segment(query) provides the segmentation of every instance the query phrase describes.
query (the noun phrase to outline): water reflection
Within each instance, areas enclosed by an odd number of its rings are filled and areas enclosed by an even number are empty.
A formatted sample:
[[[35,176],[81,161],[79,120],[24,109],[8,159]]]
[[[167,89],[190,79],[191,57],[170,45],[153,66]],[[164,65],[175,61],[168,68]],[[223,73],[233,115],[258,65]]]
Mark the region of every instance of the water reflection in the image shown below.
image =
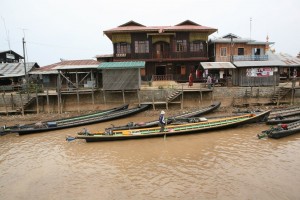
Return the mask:
[[[298,188],[300,181],[300,158],[299,154],[300,146],[300,135],[294,135],[280,140],[268,139],[258,140],[255,134],[269,127],[263,124],[256,124],[218,131],[182,136],[156,138],[140,140],[94,143],[87,143],[81,140],[66,142],[64,137],[79,131],[82,127],[46,133],[22,136],[7,135],[0,138],[0,199],[139,199],[262,199],[298,199],[300,195]],[[91,131],[102,129],[112,123],[127,124],[128,118],[100,124],[87,126]],[[138,116],[131,121],[146,120]]]

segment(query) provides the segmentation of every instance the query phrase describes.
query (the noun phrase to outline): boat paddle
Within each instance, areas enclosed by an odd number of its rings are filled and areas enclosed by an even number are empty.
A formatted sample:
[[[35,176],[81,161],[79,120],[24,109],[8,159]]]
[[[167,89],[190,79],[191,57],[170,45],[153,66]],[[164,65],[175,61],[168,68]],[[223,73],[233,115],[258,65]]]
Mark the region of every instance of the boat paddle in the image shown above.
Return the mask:
[[[68,136],[66,137],[66,141],[70,142],[76,140],[77,138],[76,137]]]
[[[164,140],[166,140],[166,133],[165,129],[167,128],[167,117],[165,121],[166,121],[166,126],[165,124],[164,130],[165,134],[164,135]]]

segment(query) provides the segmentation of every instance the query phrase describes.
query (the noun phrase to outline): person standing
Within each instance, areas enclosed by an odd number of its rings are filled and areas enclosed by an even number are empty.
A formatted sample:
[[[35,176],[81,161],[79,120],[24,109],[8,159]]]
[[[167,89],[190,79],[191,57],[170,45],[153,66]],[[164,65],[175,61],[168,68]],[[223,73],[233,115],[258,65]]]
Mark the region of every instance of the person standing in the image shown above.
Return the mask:
[[[163,111],[161,111],[159,118],[159,125],[161,128],[160,127],[160,132],[164,132],[165,124],[166,126],[165,116],[165,112]]]
[[[208,89],[211,89],[212,79],[210,75],[208,75],[207,80]]]
[[[189,78],[189,86],[188,84],[189,87],[193,86],[193,77],[192,73],[190,73]]]

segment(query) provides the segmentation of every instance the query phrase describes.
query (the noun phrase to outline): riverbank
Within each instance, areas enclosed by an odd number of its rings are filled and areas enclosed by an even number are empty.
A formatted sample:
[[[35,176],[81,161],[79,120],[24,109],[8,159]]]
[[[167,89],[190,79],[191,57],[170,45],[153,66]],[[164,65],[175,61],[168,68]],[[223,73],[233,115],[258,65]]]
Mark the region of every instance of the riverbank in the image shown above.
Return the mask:
[[[9,126],[13,125],[18,124],[22,125],[23,124],[33,123],[41,121],[49,121],[58,119],[71,117],[80,115],[87,114],[94,112],[95,111],[83,111],[79,113],[77,112],[65,112],[61,114],[55,113],[46,113],[32,114],[18,115],[0,116],[1,121],[0,126],[4,126],[5,125]],[[172,116],[192,111],[199,109],[199,107],[190,107],[182,109],[178,109],[178,107],[171,107],[167,110],[164,108],[160,108],[158,107],[154,110],[150,109],[138,114],[139,116],[144,117],[152,117],[154,118],[159,115],[161,110],[166,110],[166,116]],[[239,108],[231,106],[224,106],[220,105],[222,106],[212,113],[207,114],[207,116],[216,116],[229,115],[233,113],[234,111],[243,110],[255,111],[256,110],[267,110],[277,108],[276,106],[252,106],[245,108]],[[289,105],[282,105],[281,108],[285,108],[289,107]]]

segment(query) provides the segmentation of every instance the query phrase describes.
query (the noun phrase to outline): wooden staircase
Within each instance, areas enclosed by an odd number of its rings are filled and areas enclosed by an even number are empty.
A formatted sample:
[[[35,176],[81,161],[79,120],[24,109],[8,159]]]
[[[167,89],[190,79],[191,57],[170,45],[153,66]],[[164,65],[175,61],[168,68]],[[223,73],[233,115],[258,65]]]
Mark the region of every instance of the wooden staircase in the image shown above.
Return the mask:
[[[167,102],[169,103],[176,99],[178,97],[182,94],[182,91],[176,90],[178,91],[175,91],[167,97]]]
[[[277,103],[276,102],[281,100],[282,99],[288,94],[290,93],[292,89],[291,88],[279,87],[272,96],[271,98],[271,102],[273,103]]]
[[[22,112],[22,108],[23,106],[24,110],[32,103],[35,101],[36,97],[30,97],[29,99],[25,98],[28,100],[22,103],[24,104],[20,107],[16,109],[16,110],[20,112],[21,110]]]

